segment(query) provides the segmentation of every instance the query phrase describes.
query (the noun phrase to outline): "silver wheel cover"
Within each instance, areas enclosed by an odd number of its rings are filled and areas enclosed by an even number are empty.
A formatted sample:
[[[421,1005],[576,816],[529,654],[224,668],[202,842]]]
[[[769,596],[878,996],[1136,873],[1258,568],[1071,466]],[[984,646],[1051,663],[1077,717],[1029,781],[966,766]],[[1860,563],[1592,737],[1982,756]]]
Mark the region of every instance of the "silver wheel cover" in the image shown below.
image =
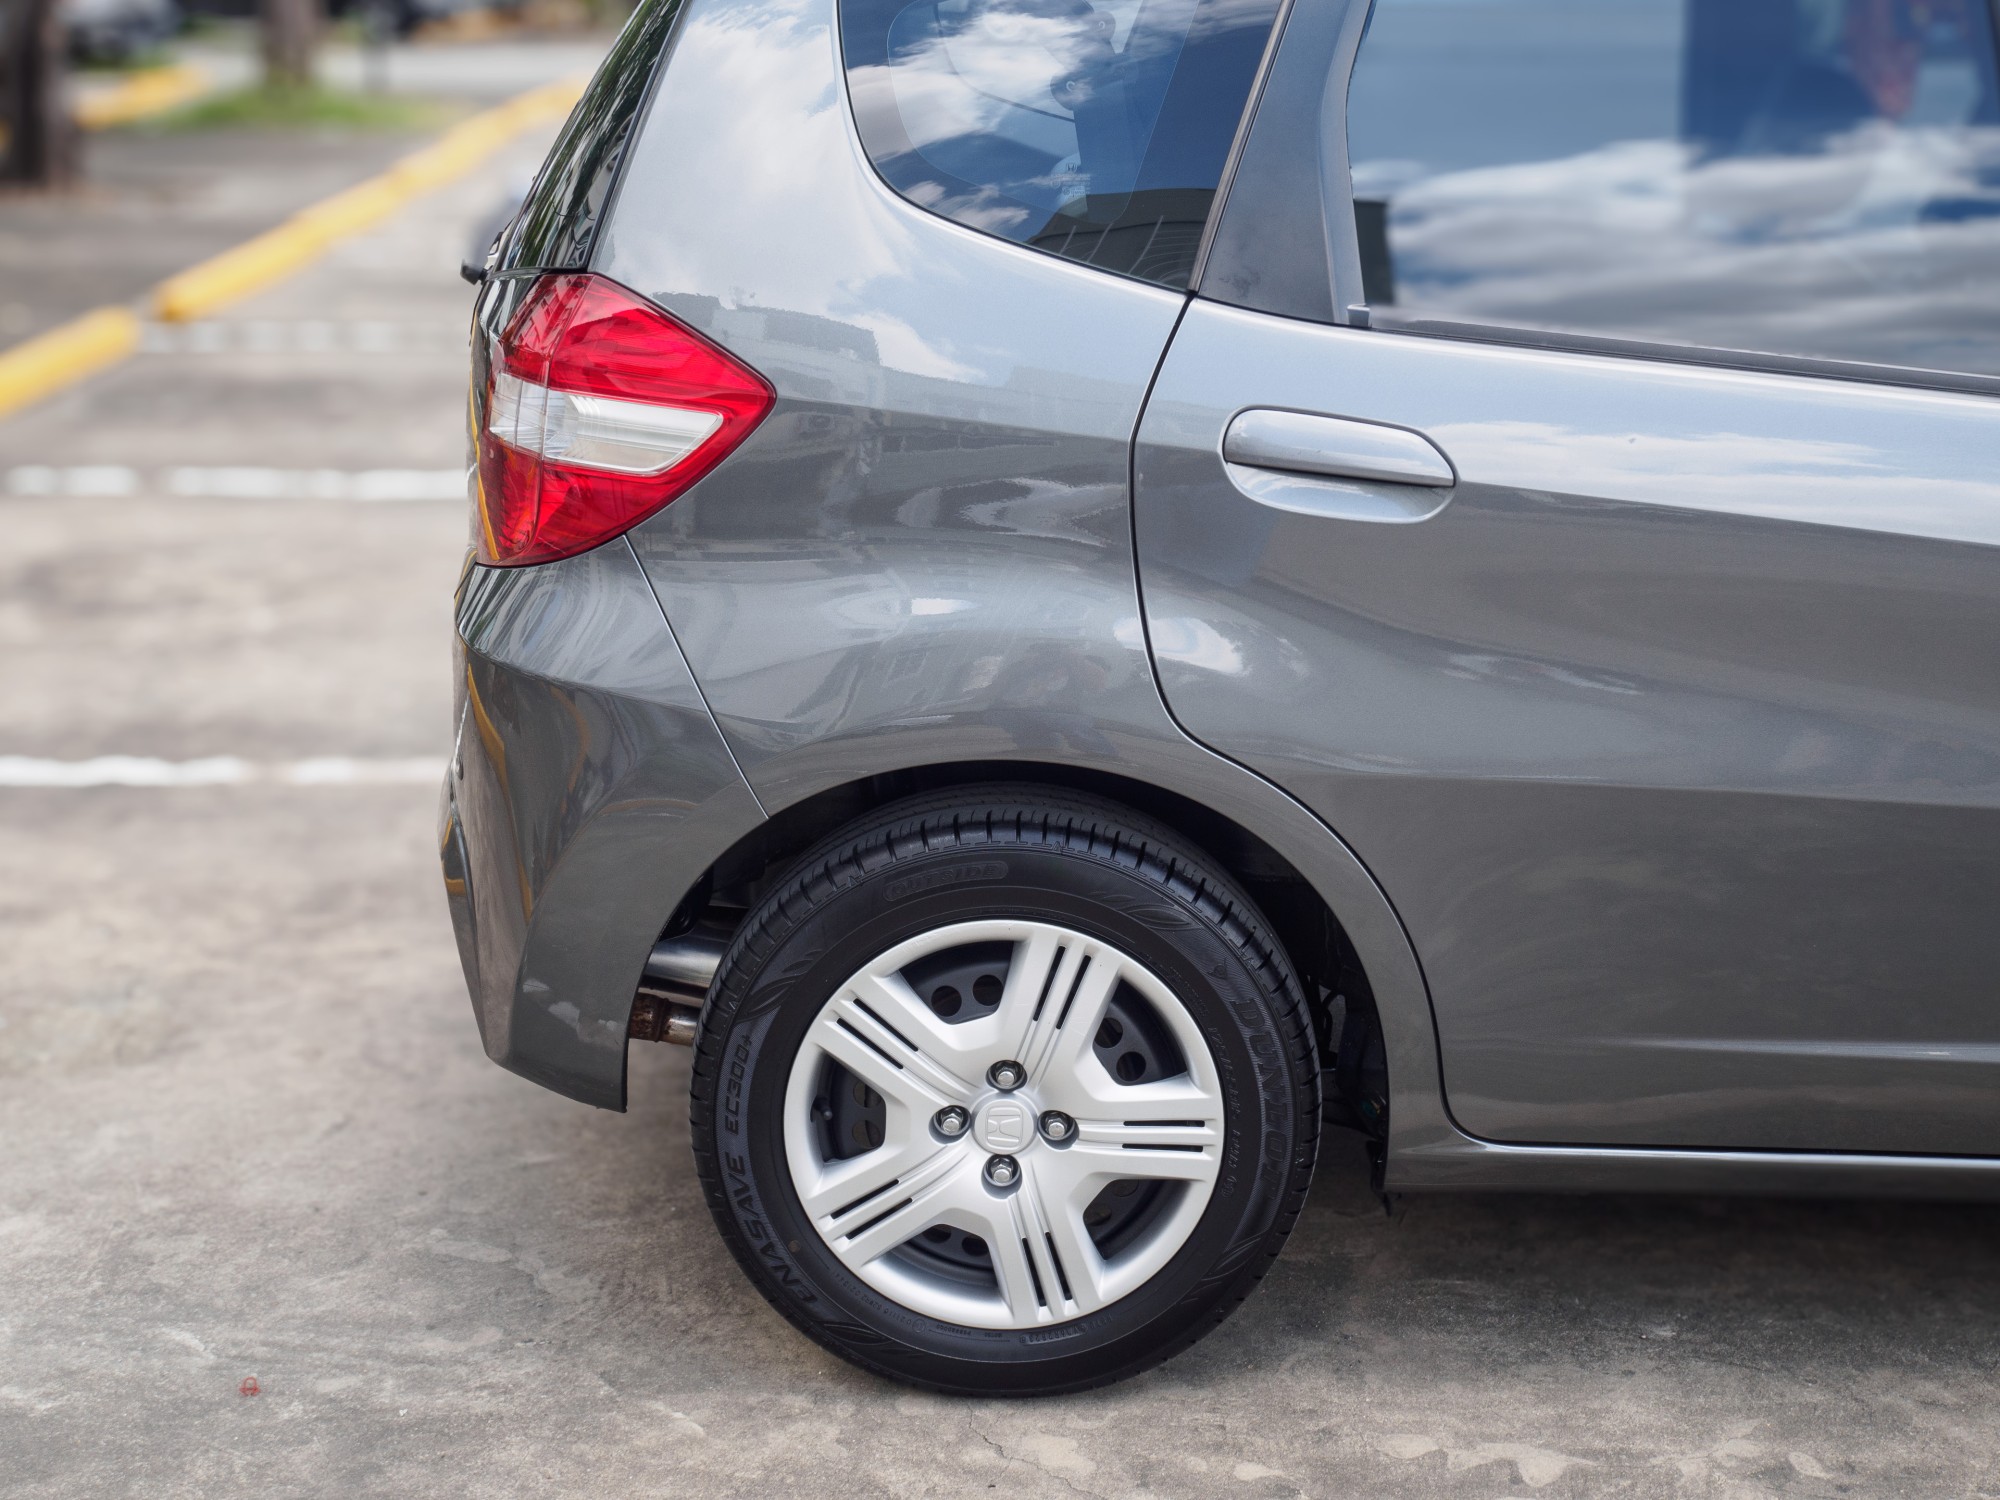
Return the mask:
[[[1100,941],[1052,924],[1021,920],[956,923],[892,947],[841,985],[813,1022],[790,1071],[784,1110],[784,1144],[792,1181],[806,1215],[835,1256],[872,1288],[913,1311],[964,1326],[1017,1329],[1062,1322],[1103,1308],[1136,1290],[1166,1265],[1196,1227],[1212,1193],[1224,1138],[1222,1097],[1212,1053],[1193,1017],[1166,986],[1135,960]],[[918,959],[964,945],[1000,941],[1015,945],[1001,997],[992,1013],[954,1024],[938,1017],[900,972]],[[1180,1076],[1131,1085],[1112,1077],[1093,1048],[1092,1040],[1121,981],[1167,1026],[1187,1066]],[[845,1159],[825,1159],[811,1116],[825,1060],[832,1059],[882,1097],[882,1144]],[[1105,1259],[1084,1224],[1084,1209],[1111,1183],[1136,1179],[1168,1182],[1175,1196],[1138,1239]],[[900,1248],[939,1225],[981,1238],[990,1251],[995,1292],[929,1274]],[[931,1125],[938,1111],[953,1104],[970,1112],[974,1125],[956,1140],[943,1137]],[[1024,1063],[1028,1081],[1007,1094],[987,1083],[988,1068],[1004,1059]],[[1067,1143],[1051,1143],[1034,1128],[1043,1111],[1070,1115],[1078,1128]],[[1018,1182],[996,1189],[982,1175],[989,1158],[1003,1150],[1019,1162]]]

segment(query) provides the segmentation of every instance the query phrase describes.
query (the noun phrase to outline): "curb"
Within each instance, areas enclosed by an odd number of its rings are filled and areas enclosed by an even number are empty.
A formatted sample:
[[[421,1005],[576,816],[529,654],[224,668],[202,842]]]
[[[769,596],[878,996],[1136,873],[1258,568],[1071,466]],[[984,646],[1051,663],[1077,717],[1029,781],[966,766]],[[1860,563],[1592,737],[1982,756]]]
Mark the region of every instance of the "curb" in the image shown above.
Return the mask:
[[[94,310],[0,354],[0,416],[121,361],[138,350],[141,338],[141,321],[128,307],[108,307]]]

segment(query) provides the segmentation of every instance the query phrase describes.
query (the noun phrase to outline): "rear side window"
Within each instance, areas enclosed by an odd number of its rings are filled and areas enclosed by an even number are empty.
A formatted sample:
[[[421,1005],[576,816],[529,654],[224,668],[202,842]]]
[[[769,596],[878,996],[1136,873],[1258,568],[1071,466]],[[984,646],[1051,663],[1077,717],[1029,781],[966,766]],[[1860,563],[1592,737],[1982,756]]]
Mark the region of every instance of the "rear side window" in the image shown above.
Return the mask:
[[[617,38],[565,126],[528,195],[502,250],[500,269],[579,270],[587,267],[591,246],[627,144],[645,100],[653,73],[670,37],[684,0],[643,0]]]
[[[904,198],[963,225],[1107,270],[1181,289],[1188,284],[1200,238],[1277,9],[1275,0],[843,0],[841,29],[848,81],[861,137],[879,173]]]
[[[1989,0],[1377,0],[1350,82],[1348,133],[1367,302],[1402,316],[1982,374],[2000,374],[2000,101]]]

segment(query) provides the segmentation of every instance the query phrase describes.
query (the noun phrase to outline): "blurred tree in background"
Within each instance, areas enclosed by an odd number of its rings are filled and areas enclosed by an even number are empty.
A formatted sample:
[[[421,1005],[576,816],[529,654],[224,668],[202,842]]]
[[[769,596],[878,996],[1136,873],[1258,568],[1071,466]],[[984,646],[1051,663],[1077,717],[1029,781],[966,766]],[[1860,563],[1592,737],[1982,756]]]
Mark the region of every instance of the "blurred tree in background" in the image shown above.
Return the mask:
[[[6,135],[4,154],[0,154],[0,181],[45,187],[63,186],[74,178],[77,169],[79,133],[70,115],[65,84],[66,38],[58,13],[60,0],[0,0],[0,25],[5,27],[0,41],[0,112]]]
[[[314,81],[314,57],[325,22],[321,0],[261,0],[262,44],[265,85],[273,89],[309,87]]]

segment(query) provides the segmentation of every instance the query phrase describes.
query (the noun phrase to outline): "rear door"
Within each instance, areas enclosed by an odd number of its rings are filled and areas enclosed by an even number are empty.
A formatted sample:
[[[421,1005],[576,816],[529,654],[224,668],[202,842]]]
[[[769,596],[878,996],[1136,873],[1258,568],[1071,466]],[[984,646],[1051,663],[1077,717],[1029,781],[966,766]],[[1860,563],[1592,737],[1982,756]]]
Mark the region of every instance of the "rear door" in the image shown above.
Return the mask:
[[[1399,907],[1430,983],[1450,1107],[1472,1134],[1511,1141],[2000,1154],[2000,128],[1991,12],[1978,0],[1380,0],[1300,9],[1288,27],[1193,301],[1160,372],[1137,442],[1137,533],[1149,636],[1168,703],[1189,732],[1294,791],[1349,841]]]

